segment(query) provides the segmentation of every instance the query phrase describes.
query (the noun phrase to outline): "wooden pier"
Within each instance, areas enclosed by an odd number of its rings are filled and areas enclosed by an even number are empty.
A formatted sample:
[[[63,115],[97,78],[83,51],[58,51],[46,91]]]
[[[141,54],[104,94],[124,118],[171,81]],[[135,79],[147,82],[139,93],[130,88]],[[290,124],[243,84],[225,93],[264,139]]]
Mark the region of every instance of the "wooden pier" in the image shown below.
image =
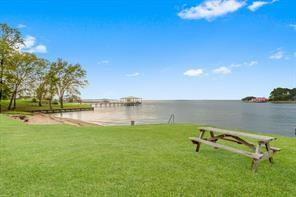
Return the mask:
[[[111,102],[100,102],[92,104],[92,106],[97,107],[113,107],[120,106],[124,106],[124,104],[120,102],[113,102],[109,101]]]
[[[66,108],[60,109],[62,108],[56,109],[51,109],[53,110],[48,109],[36,110],[31,110],[30,112],[34,113],[38,112],[39,113],[51,114],[52,113],[57,113],[72,112],[87,111],[94,111],[94,107],[89,107],[87,108]]]
[[[142,103],[142,99],[137,97],[125,97],[118,100],[110,100],[106,99],[98,100],[85,100],[82,102],[92,104],[92,106],[96,108],[97,107],[108,107],[125,106],[134,106],[141,105]]]

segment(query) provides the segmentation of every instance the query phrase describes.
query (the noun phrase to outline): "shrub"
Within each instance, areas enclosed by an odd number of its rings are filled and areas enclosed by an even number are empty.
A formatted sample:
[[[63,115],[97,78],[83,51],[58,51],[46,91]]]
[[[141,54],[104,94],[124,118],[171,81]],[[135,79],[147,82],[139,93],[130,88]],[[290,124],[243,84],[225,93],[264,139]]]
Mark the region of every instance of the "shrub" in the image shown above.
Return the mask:
[[[57,99],[54,99],[52,102],[52,104],[58,105],[59,103]]]

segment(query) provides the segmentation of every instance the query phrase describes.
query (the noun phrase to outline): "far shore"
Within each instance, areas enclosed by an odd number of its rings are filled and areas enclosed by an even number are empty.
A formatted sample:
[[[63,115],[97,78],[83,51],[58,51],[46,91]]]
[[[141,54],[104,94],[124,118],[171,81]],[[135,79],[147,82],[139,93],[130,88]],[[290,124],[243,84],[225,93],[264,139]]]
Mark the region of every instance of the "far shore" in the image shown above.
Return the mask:
[[[274,101],[260,102],[245,101],[241,101],[247,103],[265,103],[280,104],[296,104],[296,101]]]
[[[296,101],[271,101],[271,103],[278,104],[296,104]]]

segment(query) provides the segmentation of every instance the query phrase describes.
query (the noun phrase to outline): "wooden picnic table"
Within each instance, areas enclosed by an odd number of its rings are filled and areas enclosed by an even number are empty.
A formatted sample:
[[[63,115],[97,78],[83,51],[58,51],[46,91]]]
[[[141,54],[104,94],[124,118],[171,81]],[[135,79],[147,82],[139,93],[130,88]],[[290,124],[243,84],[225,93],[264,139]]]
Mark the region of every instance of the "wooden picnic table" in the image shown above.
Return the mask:
[[[200,147],[201,143],[209,145],[217,149],[218,148],[222,149],[239,154],[252,158],[252,164],[251,166],[253,171],[256,171],[258,166],[259,162],[267,158],[272,165],[273,159],[272,157],[274,153],[280,150],[279,148],[273,147],[270,146],[270,142],[277,139],[274,137],[266,136],[248,133],[236,131],[232,131],[223,129],[208,127],[203,127],[198,129],[200,132],[198,137],[192,137],[188,138],[192,141],[192,143],[196,145],[196,152],[199,152]],[[251,151],[247,151],[222,144],[216,143],[219,140],[224,140],[228,141],[247,146]],[[252,139],[256,143],[249,142],[245,139]],[[205,134],[209,131],[210,137],[205,137]],[[264,152],[261,147],[265,147],[266,151]]]

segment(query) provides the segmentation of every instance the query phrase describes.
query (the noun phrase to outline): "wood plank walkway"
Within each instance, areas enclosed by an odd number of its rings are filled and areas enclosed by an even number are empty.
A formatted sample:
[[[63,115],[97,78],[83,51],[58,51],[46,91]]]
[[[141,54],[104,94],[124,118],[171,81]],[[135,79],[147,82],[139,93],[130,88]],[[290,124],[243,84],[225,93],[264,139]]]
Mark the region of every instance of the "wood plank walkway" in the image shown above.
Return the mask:
[[[66,108],[60,109],[62,108],[56,109],[51,109],[53,110],[48,109],[36,110],[32,110],[29,112],[36,113],[36,112],[48,114],[53,113],[57,113],[72,112],[87,111],[92,111],[95,109],[92,107],[87,107],[83,108]]]

